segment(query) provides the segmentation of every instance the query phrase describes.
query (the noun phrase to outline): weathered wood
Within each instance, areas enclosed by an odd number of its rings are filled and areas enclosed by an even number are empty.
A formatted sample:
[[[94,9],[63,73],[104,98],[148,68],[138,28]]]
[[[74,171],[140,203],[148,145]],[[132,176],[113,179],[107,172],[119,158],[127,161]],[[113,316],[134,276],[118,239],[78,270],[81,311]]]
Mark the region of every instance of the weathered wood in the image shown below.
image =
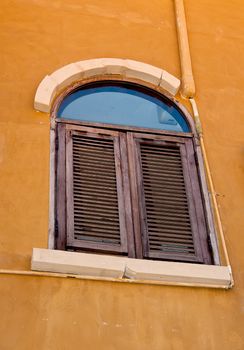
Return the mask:
[[[65,125],[60,124],[57,128],[58,145],[57,160],[57,171],[56,190],[57,194],[56,199],[57,221],[57,230],[56,245],[58,250],[64,250],[66,246],[66,187],[66,171],[65,166],[66,152],[65,129]]]
[[[136,258],[142,259],[141,258],[143,257],[141,229],[140,215],[139,206],[139,199],[137,181],[137,175],[135,163],[136,156],[135,151],[135,146],[133,138],[132,133],[128,132],[127,135],[128,162],[129,166],[129,172],[131,189],[131,193],[132,211],[133,216],[134,234],[135,242]]]
[[[220,265],[220,259],[218,246],[219,246],[217,237],[215,233],[215,231],[212,208],[211,207],[211,201],[209,197],[209,193],[206,180],[204,164],[200,146],[199,147],[199,142],[195,142],[194,145],[194,149],[195,149],[198,166],[198,171],[199,177],[201,184],[201,188],[203,199],[203,204],[206,215],[206,221],[208,229],[208,233],[210,238],[211,246],[213,254],[213,258],[215,266],[216,265]],[[194,140],[197,141],[199,140]]]
[[[195,250],[196,257],[197,257],[199,262],[203,262],[203,256],[200,241],[198,224],[197,217],[196,206],[192,185],[192,179],[191,181],[192,173],[188,163],[189,160],[187,156],[187,150],[185,145],[180,148],[182,160],[182,167],[184,175],[185,185],[187,196],[188,207],[190,216],[191,225],[191,229],[193,234],[193,238]]]
[[[80,251],[78,250],[85,251],[90,251],[102,253],[104,252],[113,254],[118,253],[116,254],[121,254],[121,247],[117,242],[116,244],[110,243],[93,242],[81,240],[74,238],[74,240],[71,247],[69,247],[67,248],[75,250]]]
[[[170,142],[172,142],[172,147],[175,147],[175,144],[184,143],[185,141],[185,139],[180,133],[176,136],[167,135],[163,133],[165,135],[158,135],[150,133],[140,133],[134,132],[133,134],[133,138],[137,139],[140,143],[141,142],[143,141],[145,145],[150,145],[152,139],[155,145],[159,144],[160,145],[164,145],[164,144],[170,147]]]
[[[134,132],[139,132],[153,134],[165,135],[174,136],[178,137],[179,136],[183,138],[192,138],[193,134],[194,133],[188,132],[179,132],[164,130],[159,129],[147,128],[132,126],[128,126],[116,124],[102,123],[93,122],[76,120],[62,118],[58,118],[57,117],[56,122],[74,125],[81,125],[85,127],[95,127],[99,128],[110,129],[127,132],[127,131]]]
[[[83,131],[88,136],[98,138],[98,134],[100,139],[106,139],[106,135],[111,136],[117,136],[118,138],[118,131],[112,130],[100,129],[93,127],[85,127],[78,125],[68,124],[67,122],[66,127],[66,129],[69,130],[73,130],[73,135],[78,135],[79,137],[79,131]]]
[[[142,243],[143,257],[148,257],[150,256],[149,251],[150,251],[149,242],[148,232],[147,217],[147,213],[145,200],[146,200],[144,191],[143,174],[141,160],[141,153],[139,140],[136,140],[135,135],[136,134],[132,134],[134,145],[135,152],[134,153],[135,157],[134,162],[135,160],[136,174],[136,181],[138,189],[139,209],[139,211],[141,226]]]
[[[72,245],[74,234],[74,196],[73,175],[73,144],[72,135],[70,130],[67,130],[66,133],[66,184],[67,206],[66,213],[67,217],[66,216],[67,223],[67,245],[70,246]]]
[[[124,191],[123,184],[122,163],[121,154],[120,143],[119,134],[114,140],[114,149],[115,165],[116,173],[117,189],[118,203],[118,207],[120,223],[120,231],[121,247],[121,251],[124,253],[128,253],[127,236],[126,217],[125,219],[126,214],[125,205]]]
[[[126,227],[128,247],[128,257],[132,258],[136,258],[135,247],[134,232],[132,215],[131,192],[129,175],[128,158],[127,149],[126,134],[124,133],[120,133],[120,146],[121,158],[122,170],[123,188],[125,212]]]
[[[56,198],[56,145],[57,134],[55,122],[54,124],[51,120],[50,139],[50,174],[49,195],[49,217],[48,238],[48,248],[51,249],[55,249],[56,239],[55,234],[56,234],[55,230],[56,212],[56,206],[55,202]]]
[[[187,162],[190,172],[190,178],[192,187],[192,191],[194,196],[194,201],[195,207],[198,226],[198,232],[200,240],[204,263],[211,264],[212,262],[211,254],[210,254],[208,242],[208,236],[206,222],[203,205],[203,200],[200,187],[195,158],[195,154],[193,146],[192,140],[187,140],[186,144],[188,163]]]

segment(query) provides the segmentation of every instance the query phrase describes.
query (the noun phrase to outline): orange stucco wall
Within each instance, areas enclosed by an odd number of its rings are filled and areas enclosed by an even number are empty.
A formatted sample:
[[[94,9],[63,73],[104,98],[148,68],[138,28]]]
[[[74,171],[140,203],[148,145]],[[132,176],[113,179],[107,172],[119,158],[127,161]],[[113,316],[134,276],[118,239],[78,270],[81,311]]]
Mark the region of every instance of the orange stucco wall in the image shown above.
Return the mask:
[[[242,0],[229,1],[185,0],[185,4],[194,75],[197,89],[197,101],[203,124],[205,142],[216,190],[235,280],[235,287],[230,291],[176,287],[136,285],[45,277],[23,276],[0,274],[0,349],[100,349],[163,349],[167,350],[192,349],[244,349],[243,325],[244,321],[244,275],[243,201],[244,189],[243,168],[244,122],[243,92],[244,86],[244,4]],[[130,58],[158,66],[179,77],[180,71],[173,5],[173,0],[132,1],[112,0],[1,0],[0,43],[1,47],[0,64],[0,248],[0,269],[30,270],[32,247],[47,247],[48,233],[49,147],[49,115],[33,110],[33,101],[36,88],[43,77],[60,67],[69,63],[91,58],[106,57]]]

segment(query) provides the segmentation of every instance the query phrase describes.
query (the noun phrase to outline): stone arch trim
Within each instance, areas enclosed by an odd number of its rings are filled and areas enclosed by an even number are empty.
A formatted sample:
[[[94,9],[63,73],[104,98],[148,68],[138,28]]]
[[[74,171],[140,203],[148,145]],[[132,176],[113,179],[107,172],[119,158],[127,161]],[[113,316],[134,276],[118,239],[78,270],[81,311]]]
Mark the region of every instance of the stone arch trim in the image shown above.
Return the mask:
[[[122,80],[134,80],[146,85],[149,84],[154,87],[163,89],[172,96],[176,95],[180,86],[180,80],[166,71],[154,66],[144,63],[127,59],[101,58],[97,59],[84,60],[66,65],[55,71],[52,74],[45,76],[39,85],[36,92],[34,102],[34,108],[39,111],[49,113],[56,95],[71,84],[86,79],[94,78],[98,77],[115,76]]]

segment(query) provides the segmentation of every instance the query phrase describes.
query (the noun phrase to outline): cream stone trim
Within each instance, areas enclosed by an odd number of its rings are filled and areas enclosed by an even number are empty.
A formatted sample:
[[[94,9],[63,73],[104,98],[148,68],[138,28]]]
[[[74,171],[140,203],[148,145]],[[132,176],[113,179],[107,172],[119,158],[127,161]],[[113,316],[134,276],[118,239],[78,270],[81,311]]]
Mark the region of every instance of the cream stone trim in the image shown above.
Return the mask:
[[[230,271],[228,266],[202,265],[196,264],[146,260],[132,259],[123,257],[103,255],[80,253],[34,248],[32,256],[31,269],[35,271],[42,271],[54,273],[76,275],[80,278],[84,278],[108,280],[114,279],[120,281],[125,281],[139,283],[145,283],[202,287],[223,288],[227,289],[233,287],[233,282]]]
[[[46,112],[50,112],[54,97],[63,89],[71,84],[80,80],[99,76],[114,75],[119,75],[119,79],[123,80],[130,79],[135,80],[145,84],[151,84],[156,88],[160,87],[165,90],[170,94],[174,96],[177,94],[180,86],[180,80],[169,73],[157,67],[144,63],[132,60],[125,59],[105,58],[100,58],[81,61],[69,64],[57,70],[43,79],[39,85],[36,92],[34,102],[34,108],[39,111]]]

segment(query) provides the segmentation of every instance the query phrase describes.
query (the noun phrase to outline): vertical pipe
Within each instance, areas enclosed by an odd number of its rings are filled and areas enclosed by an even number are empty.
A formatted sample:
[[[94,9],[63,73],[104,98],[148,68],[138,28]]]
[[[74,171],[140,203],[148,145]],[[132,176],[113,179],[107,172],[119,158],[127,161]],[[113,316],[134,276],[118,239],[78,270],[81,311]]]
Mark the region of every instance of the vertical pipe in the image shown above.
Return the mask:
[[[190,53],[188,38],[186,20],[183,0],[174,0],[175,7],[176,21],[178,40],[180,59],[182,79],[181,93],[184,98],[190,98],[194,97],[195,93],[195,85],[192,70],[191,58]]]

